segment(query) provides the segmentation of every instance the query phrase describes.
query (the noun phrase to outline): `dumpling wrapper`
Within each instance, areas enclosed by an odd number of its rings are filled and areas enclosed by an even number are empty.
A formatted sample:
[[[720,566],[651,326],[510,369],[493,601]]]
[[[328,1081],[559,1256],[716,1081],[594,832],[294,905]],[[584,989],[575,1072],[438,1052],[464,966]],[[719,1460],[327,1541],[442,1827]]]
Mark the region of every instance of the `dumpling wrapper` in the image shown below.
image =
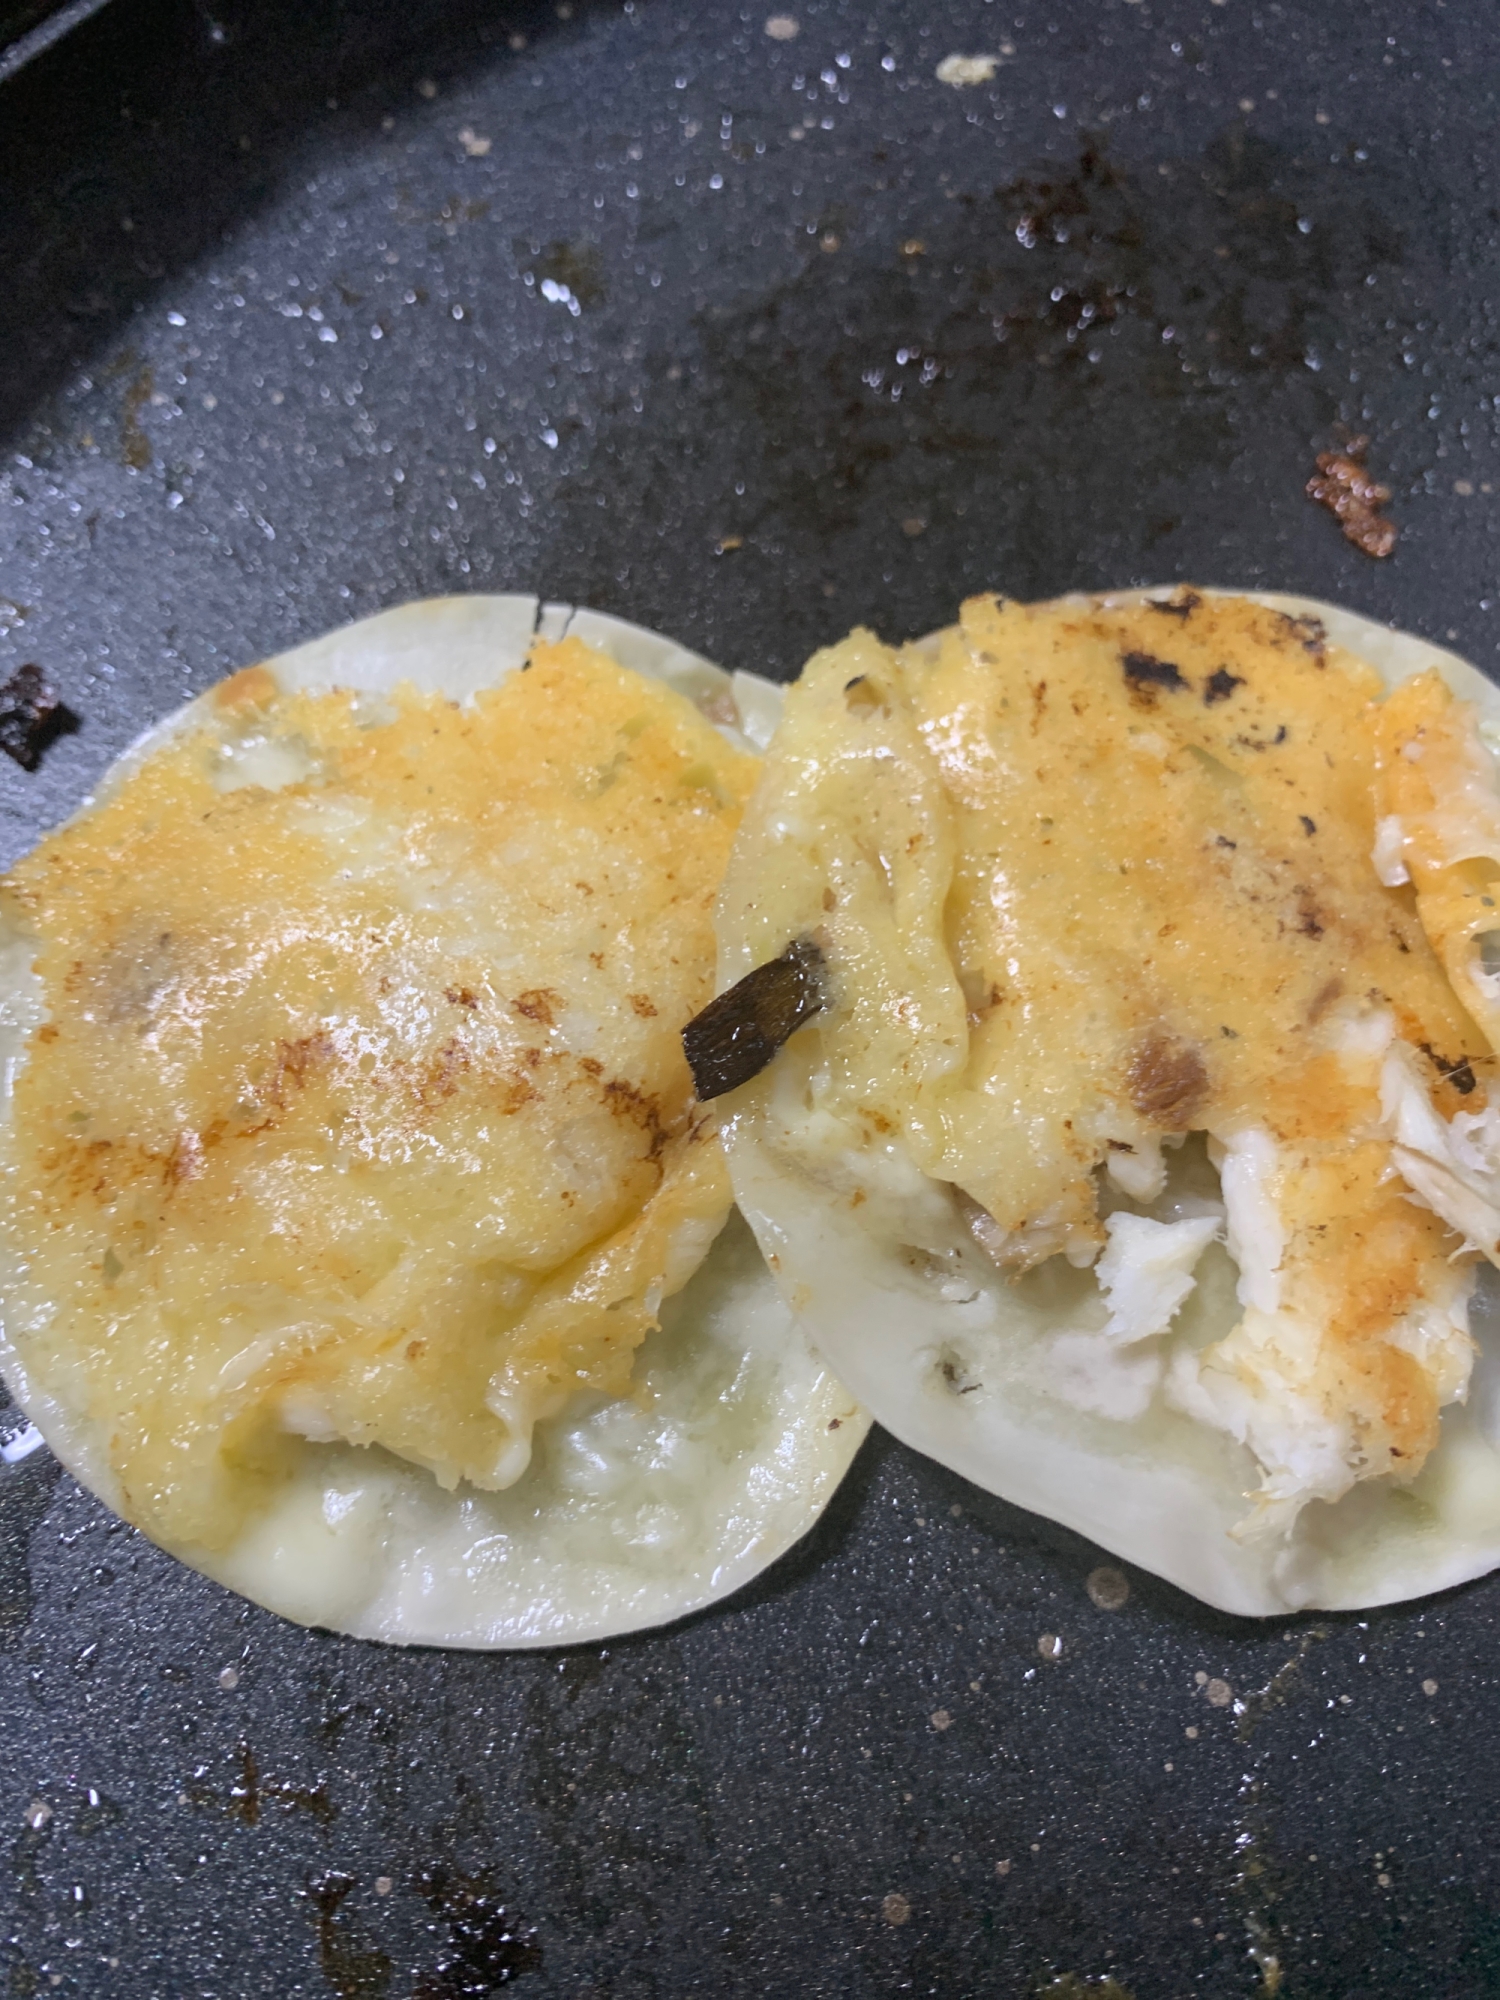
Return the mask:
[[[295,1470],[228,1548],[172,1547],[188,1564],[286,1617],[385,1642],[505,1649],[584,1642],[666,1622],[731,1594],[810,1530],[846,1471],[869,1424],[790,1319],[744,1225],[733,1215],[686,1287],[667,1300],[636,1356],[630,1398],[586,1397],[536,1425],[530,1467],[506,1490],[443,1489],[426,1470],[379,1449],[298,1439]],[[462,701],[522,667],[533,640],[572,636],[688,697],[739,750],[762,749],[774,726],[781,690],[749,674],[729,675],[669,640],[615,617],[522,596],[473,596],[415,602],[344,628],[263,664],[283,691],[349,688],[377,696],[403,682]],[[31,1379],[14,1343],[0,1328],[0,1365],[10,1391],[68,1470],[115,1510],[124,1512],[103,1436],[62,1393],[47,1394]],[[0,1040],[7,1104],[41,1006],[27,939],[0,938]],[[103,800],[151,753],[194,722],[211,693],[155,725],[114,764],[94,796]],[[246,778],[276,785],[279,773],[250,770]]]
[[[1439,1441],[1413,1483],[1366,1479],[1336,1501],[1303,1504],[1288,1535],[1245,1533],[1247,1506],[1263,1475],[1247,1446],[1170,1406],[1132,1341],[1131,1314],[1176,1315],[1173,1344],[1192,1351],[1224,1337],[1241,1317],[1234,1264],[1224,1247],[1219,1181],[1197,1139],[1170,1157],[1170,1177],[1132,1271],[1123,1273],[1119,1214],[1106,1221],[1111,1241],[1094,1272],[1069,1269],[1057,1254],[1016,1282],[976,1246],[972,1220],[947,1184],[929,1179],[893,1144],[859,1151],[857,1205],[842,1170],[828,1170],[842,1139],[809,1116],[820,1029],[816,1020],[790,1041],[760,1079],[724,1102],[723,1131],[738,1202],[796,1310],[853,1394],[898,1437],[1005,1499],[1057,1521],[1224,1610],[1247,1615],[1365,1607],[1426,1594],[1483,1574],[1500,1563],[1500,1284],[1485,1263],[1469,1311],[1476,1352],[1466,1398],[1441,1410]],[[774,742],[759,792],[740,834],[719,910],[721,990],[779,947],[764,928],[793,851],[813,837],[784,788]],[[1500,724],[1500,690],[1458,656],[1339,608],[1281,593],[1238,593],[1282,613],[1321,619],[1329,641],[1368,662],[1391,687],[1433,666],[1486,724]],[[1064,602],[1126,604],[1167,594],[1144,590]],[[1081,1303],[1093,1299],[1091,1331],[1076,1334]],[[1107,1328],[1096,1277],[1109,1284]],[[1197,1280],[1182,1304],[1184,1273]]]

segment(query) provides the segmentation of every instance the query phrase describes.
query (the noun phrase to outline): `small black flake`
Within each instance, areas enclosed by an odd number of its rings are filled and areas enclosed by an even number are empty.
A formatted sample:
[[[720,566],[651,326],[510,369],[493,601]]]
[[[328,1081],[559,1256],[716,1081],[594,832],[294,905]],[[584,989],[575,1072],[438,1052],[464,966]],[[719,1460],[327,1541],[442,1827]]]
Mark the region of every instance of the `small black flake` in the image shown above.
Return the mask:
[[[1305,814],[1300,814],[1299,819],[1304,830],[1309,837],[1314,836],[1317,830],[1315,822]]]
[[[27,771],[35,771],[47,746],[56,736],[76,730],[80,721],[64,704],[37,664],[30,663],[20,666],[0,687],[0,748]]]
[[[699,1101],[705,1103],[751,1080],[762,1071],[795,1030],[824,1006],[822,951],[809,938],[794,941],[780,957],[757,968],[701,1011],[683,1030],[683,1044]]]
[[[1123,671],[1133,689],[1140,692],[1162,688],[1170,690],[1184,690],[1189,685],[1178,668],[1172,663],[1143,652],[1132,651],[1121,654]]]
[[[1211,705],[1229,698],[1235,688],[1244,684],[1244,677],[1234,675],[1227,667],[1220,667],[1205,680],[1203,697],[1205,705]]]

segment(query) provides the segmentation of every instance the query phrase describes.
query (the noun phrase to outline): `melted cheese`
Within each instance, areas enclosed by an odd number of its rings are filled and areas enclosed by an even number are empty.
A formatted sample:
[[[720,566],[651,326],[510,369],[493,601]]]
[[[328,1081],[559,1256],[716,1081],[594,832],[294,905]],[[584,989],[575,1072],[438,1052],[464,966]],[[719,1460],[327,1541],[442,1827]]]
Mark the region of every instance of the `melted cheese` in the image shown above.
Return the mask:
[[[1377,858],[1387,880],[1414,882],[1419,916],[1457,991],[1492,1048],[1500,1048],[1500,797],[1494,756],[1482,738],[1474,704],[1457,699],[1436,670],[1429,670],[1395,690],[1377,718]]]
[[[34,946],[46,1020],[31,1034],[5,1141],[4,1244],[12,1265],[5,1329],[33,1380],[103,1430],[125,1512],[169,1545],[224,1546],[294,1461],[293,1435],[381,1445],[451,1484],[504,1487],[526,1467],[532,1425],[582,1391],[619,1395],[662,1299],[687,1281],[730,1203],[718,1150],[695,1123],[677,1031],[711,991],[711,906],[756,761],[731,749],[685,699],[570,641],[537,648],[530,668],[463,707],[405,686],[386,697],[283,693],[261,668],[226,682],[212,714],[147,757],[99,803],[21,862],[3,887],[5,916]]]
[[[1173,1367],[1169,1395],[1252,1445],[1264,1471],[1262,1525],[1384,1471],[1411,1478],[1437,1439],[1439,1408],[1464,1391],[1471,1353],[1464,1316],[1473,1280],[1442,1220],[1401,1181],[1382,1089],[1382,1061],[1393,1036],[1419,1066],[1428,1106],[1445,1130],[1485,1072],[1488,1052],[1423,933],[1409,891],[1383,885],[1371,863],[1381,684],[1374,671],[1328,644],[1320,626],[1246,601],[1183,594],[1169,604],[1074,602],[1032,607],[977,598],[939,641],[894,652],[863,633],[814,659],[794,692],[725,902],[739,956],[770,958],[796,934],[818,934],[832,966],[833,1006],[821,1027],[809,1112],[838,1120],[845,1159],[899,1149],[935,1184],[961,1190],[975,1235],[1003,1268],[1022,1274],[1059,1255],[1087,1266],[1103,1246],[1100,1169],[1144,1205],[1162,1191],[1165,1147],[1203,1130],[1242,1165],[1225,1189],[1244,1320]],[[846,1168],[861,1202],[874,1181],[862,1161]]]

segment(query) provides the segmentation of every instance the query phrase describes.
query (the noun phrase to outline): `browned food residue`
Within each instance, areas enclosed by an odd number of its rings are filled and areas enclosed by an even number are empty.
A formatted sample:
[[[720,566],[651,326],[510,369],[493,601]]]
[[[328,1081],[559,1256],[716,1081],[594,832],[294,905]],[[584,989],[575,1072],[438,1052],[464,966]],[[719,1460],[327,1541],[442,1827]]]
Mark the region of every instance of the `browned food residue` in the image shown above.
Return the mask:
[[[413,2000],[466,2000],[466,1996],[491,1993],[542,1966],[542,1953],[533,1930],[521,1923],[491,1894],[485,1881],[440,1865],[422,1872],[414,1886],[436,1915],[447,1924],[451,1940],[434,1969],[420,1978],[413,1990]]]
[[[234,1755],[239,1770],[226,1795],[198,1782],[189,1786],[185,1797],[195,1806],[217,1806],[247,1826],[257,1826],[268,1803],[294,1810],[305,1812],[326,1826],[337,1816],[338,1810],[323,1784],[305,1786],[263,1777],[255,1753],[244,1739],[239,1740]]]
[[[389,1955],[376,1947],[362,1947],[354,1935],[348,1918],[340,1915],[342,1904],[357,1885],[354,1877],[332,1869],[309,1882],[308,1893],[316,1914],[320,1967],[329,1986],[340,2000],[384,2000],[390,1987],[393,1964]]]
[[[150,441],[140,421],[141,412],[150,403],[155,387],[153,370],[148,366],[140,369],[126,390],[122,403],[120,426],[120,444],[122,461],[128,468],[139,471],[150,466],[153,455]]]
[[[1343,451],[1318,454],[1316,473],[1306,484],[1307,495],[1329,509],[1340,522],[1346,538],[1370,557],[1382,560],[1392,553],[1399,535],[1398,525],[1380,512],[1392,497],[1390,489],[1370,478],[1364,462],[1369,440],[1362,436],[1352,441]]]

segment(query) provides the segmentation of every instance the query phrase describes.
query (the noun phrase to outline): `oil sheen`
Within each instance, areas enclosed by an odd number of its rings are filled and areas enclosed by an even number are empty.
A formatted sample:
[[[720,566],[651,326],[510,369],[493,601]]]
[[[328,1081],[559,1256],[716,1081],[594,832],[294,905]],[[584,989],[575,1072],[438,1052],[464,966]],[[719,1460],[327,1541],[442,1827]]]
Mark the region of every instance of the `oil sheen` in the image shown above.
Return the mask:
[[[712,993],[714,896],[756,768],[681,697],[570,641],[536,648],[530,666],[464,706],[402,686],[389,695],[285,694],[262,668],[229,680],[189,723],[14,869],[0,891],[9,932],[32,957],[37,1016],[13,1090],[3,1192],[6,1330],[29,1374],[103,1434],[125,1513],[169,1545],[225,1546],[293,1464],[299,1438],[380,1445],[452,1486],[506,1487],[526,1468],[532,1425],[583,1391],[621,1395],[662,1300],[686,1283],[726,1216],[731,1198],[717,1145],[697,1125],[677,1030]]]

